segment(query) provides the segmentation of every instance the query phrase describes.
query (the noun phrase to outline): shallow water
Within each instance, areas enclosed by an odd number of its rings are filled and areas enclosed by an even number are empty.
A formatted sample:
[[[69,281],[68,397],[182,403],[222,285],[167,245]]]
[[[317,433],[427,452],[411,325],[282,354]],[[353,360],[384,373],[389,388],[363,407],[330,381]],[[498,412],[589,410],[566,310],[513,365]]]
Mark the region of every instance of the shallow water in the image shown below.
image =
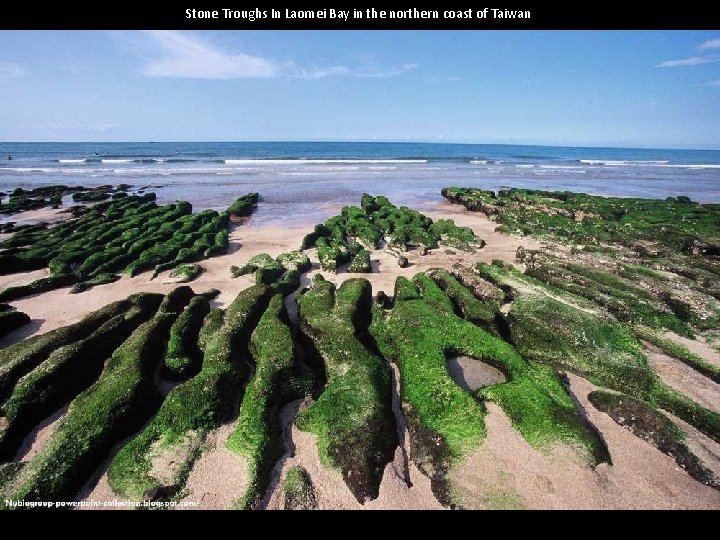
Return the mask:
[[[13,159],[0,161],[0,191],[51,184],[92,186],[125,183],[157,192],[161,203],[181,199],[191,201],[197,209],[224,208],[240,194],[259,190],[265,200],[254,220],[261,224],[286,224],[312,222],[316,216],[331,215],[342,205],[357,204],[363,192],[388,195],[394,202],[418,207],[441,200],[440,189],[451,185],[497,189],[508,186],[549,190],[564,190],[617,196],[663,198],[669,196],[687,195],[700,202],[720,202],[720,151],[580,148],[526,146],[367,143],[0,143],[0,156],[12,155]]]

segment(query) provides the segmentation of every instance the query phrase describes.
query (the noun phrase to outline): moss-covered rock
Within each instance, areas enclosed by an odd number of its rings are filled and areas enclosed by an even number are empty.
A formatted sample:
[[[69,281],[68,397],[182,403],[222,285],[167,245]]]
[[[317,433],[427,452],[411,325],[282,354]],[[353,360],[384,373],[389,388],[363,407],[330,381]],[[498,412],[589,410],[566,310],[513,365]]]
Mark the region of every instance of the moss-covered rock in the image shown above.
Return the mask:
[[[0,273],[14,273],[49,268],[51,276],[26,286],[13,288],[0,292],[0,297],[12,299],[77,284],[76,292],[109,282],[110,276],[123,271],[131,278],[145,271],[154,270],[156,275],[183,265],[196,263],[204,259],[228,253],[230,213],[219,214],[211,210],[193,214],[191,205],[186,201],[164,206],[156,205],[154,193],[143,196],[129,196],[74,210],[72,219],[51,227],[41,225],[15,230],[14,236],[0,243],[0,248],[10,248],[0,253]],[[254,205],[258,202],[256,196],[247,200]],[[244,213],[238,206],[237,215]]]
[[[348,268],[348,273],[372,273],[373,271],[370,254],[366,249],[362,249],[353,259],[351,263]]]
[[[315,510],[317,507],[317,500],[314,487],[310,478],[306,470],[301,467],[297,466],[291,468],[287,474],[283,485],[284,505],[284,510]]]
[[[59,275],[47,278],[43,278],[35,281],[30,284],[26,285],[10,287],[0,292],[0,301],[14,301],[32,295],[38,294],[60,288],[72,286],[79,280],[75,275]]]
[[[252,193],[243,196],[235,201],[228,209],[227,212],[231,217],[238,218],[250,217],[254,212],[259,204],[260,198],[259,193]]]
[[[397,363],[401,376],[403,408],[408,422],[413,459],[419,468],[431,479],[433,492],[441,503],[448,505],[453,503],[448,480],[448,471],[481,442],[486,434],[482,400],[491,400],[499,404],[509,416],[513,425],[530,444],[545,451],[560,442],[578,447],[592,464],[609,458],[597,436],[576,409],[573,401],[566,391],[558,374],[553,368],[525,360],[514,347],[455,315],[453,304],[441,289],[425,275],[418,275],[413,283],[403,278],[398,279],[394,308],[389,313],[376,305],[374,312],[372,334],[384,356]],[[463,390],[451,379],[446,366],[446,358],[458,355],[467,356],[488,363],[502,371],[508,378],[509,382],[484,388],[474,396]]]
[[[720,385],[720,366],[709,362],[680,344],[659,334],[658,332],[643,326],[635,326],[633,329],[637,337],[657,347],[666,354],[674,358],[679,360]]]
[[[115,492],[131,499],[137,499],[151,493],[157,498],[165,500],[174,498],[182,488],[194,462],[200,454],[203,442],[208,432],[231,419],[243,395],[243,387],[249,374],[245,344],[268,305],[272,294],[271,289],[262,284],[241,292],[226,312],[223,325],[210,339],[206,346],[202,369],[198,375],[174,388],[167,396],[158,413],[139,435],[122,448],[114,458],[108,471],[109,482]]]
[[[16,214],[31,210],[35,210],[50,207],[59,207],[62,203],[63,196],[86,190],[82,187],[70,187],[62,185],[51,185],[49,186],[43,186],[29,190],[18,188],[12,191],[9,195],[8,202],[4,204],[0,203],[0,214]],[[0,197],[4,197],[8,194],[3,193]]]
[[[211,310],[204,320],[198,336],[198,346],[203,353],[205,352],[207,344],[212,340],[215,335],[222,327],[224,323],[225,311],[219,308],[216,308]]]
[[[340,215],[332,218],[319,226],[303,240],[302,249],[317,248],[322,269],[327,272],[337,272],[342,265],[352,263],[350,272],[366,273],[370,272],[365,253],[382,248],[384,243],[398,259],[399,267],[404,268],[409,267],[409,260],[401,253],[411,249],[419,249],[423,255],[430,249],[438,248],[441,244],[472,252],[485,246],[484,241],[478,238],[471,229],[458,227],[451,219],[435,223],[428,217],[407,207],[395,207],[386,197],[373,197],[367,194],[362,196],[361,207],[345,207]]]
[[[202,296],[196,296],[183,311],[171,327],[169,340],[163,362],[163,373],[165,377],[175,380],[182,380],[199,372],[201,367],[202,355],[198,345],[198,337],[204,321],[210,312],[210,306],[208,300]]]
[[[366,334],[370,322],[371,286],[366,280],[349,280],[338,289],[328,281],[317,279],[311,288],[303,293],[298,300],[301,331],[317,361],[323,366],[327,382],[323,392],[314,404],[299,415],[296,422],[299,429],[317,434],[319,452],[324,463],[340,470],[347,485],[360,503],[377,497],[385,465],[391,461],[397,441],[391,404],[391,379],[388,366],[358,339]]]
[[[608,387],[672,412],[715,440],[720,440],[720,415],[698,404],[664,384],[652,370],[643,352],[643,347],[630,327],[619,322],[598,306],[583,299],[545,285],[504,264],[478,264],[472,269],[509,293],[513,301],[506,318],[512,340],[522,354],[533,360],[565,369],[582,376],[598,385]]]
[[[255,279],[257,284],[261,284],[270,285],[276,281],[285,271],[282,265],[270,256],[266,254],[261,254],[254,257],[244,266],[240,268],[235,266],[231,267],[231,275],[235,278],[251,274],[255,274]]]
[[[270,480],[270,475],[273,466],[282,453],[282,436],[279,416],[280,408],[291,400],[300,398],[310,391],[311,384],[305,369],[296,358],[293,339],[282,295],[275,295],[251,337],[250,349],[255,362],[255,375],[246,389],[236,426],[228,441],[228,448],[242,455],[247,459],[251,478],[249,487],[239,504],[242,508],[254,508],[263,496]]]
[[[205,271],[202,266],[195,264],[185,264],[177,267],[170,273],[168,277],[171,282],[178,283],[189,283],[199,278]]]
[[[0,489],[0,508],[5,507],[5,499],[32,501],[57,501],[72,500],[78,490],[107,455],[111,448],[136,431],[155,413],[162,400],[153,383],[153,375],[161,356],[167,334],[178,313],[188,301],[188,290],[175,290],[166,297],[155,316],[136,330],[113,354],[110,363],[97,382],[75,399],[45,447],[24,467]]]
[[[99,274],[89,280],[77,284],[72,287],[69,292],[71,294],[78,294],[86,291],[98,286],[116,282],[120,280],[120,276],[116,274]]]
[[[498,303],[484,302],[480,300],[468,289],[447,271],[440,269],[434,269],[425,273],[447,294],[452,301],[457,311],[465,319],[474,324],[496,333],[495,327],[496,319],[500,311],[500,306]]]
[[[312,264],[309,257],[301,251],[291,252],[282,254],[275,260],[287,271],[295,270],[302,274],[309,272],[312,268]]]
[[[605,391],[594,391],[589,396],[590,402],[599,410],[607,414],[618,424],[654,446],[672,458],[695,479],[702,483],[720,490],[720,481],[715,474],[704,466],[702,462],[687,446],[685,433],[672,423],[665,415],[643,402],[621,394],[610,393]]]
[[[12,332],[30,323],[31,319],[27,314],[17,311],[0,311],[0,339]]]
[[[0,351],[0,403],[6,399],[19,379],[34,369],[56,350],[64,346],[87,338],[108,321],[134,307],[138,307],[144,310],[157,310],[163,299],[163,295],[151,294],[140,294],[131,296],[124,300],[110,304],[92,313],[77,323],[54,330],[38,336],[32,337]]]
[[[696,333],[720,328],[720,290],[714,285],[720,277],[720,244],[720,205],[700,205],[684,197],[663,200],[603,197],[575,193],[512,189],[495,193],[472,189],[448,188],[442,192],[451,202],[464,205],[470,210],[483,212],[500,224],[500,231],[531,236],[571,248],[519,252],[519,259],[528,267],[527,273],[555,287],[586,298],[602,306],[623,322],[646,326],[655,330],[667,329],[690,338]]]
[[[69,402],[95,382],[102,372],[105,362],[122,343],[138,326],[152,317],[155,310],[144,308],[134,307],[108,321],[85,339],[64,346],[55,351],[37,367],[18,381],[11,396],[0,408],[0,412],[5,419],[5,424],[0,430],[0,460],[11,460],[25,437],[38,423]]]

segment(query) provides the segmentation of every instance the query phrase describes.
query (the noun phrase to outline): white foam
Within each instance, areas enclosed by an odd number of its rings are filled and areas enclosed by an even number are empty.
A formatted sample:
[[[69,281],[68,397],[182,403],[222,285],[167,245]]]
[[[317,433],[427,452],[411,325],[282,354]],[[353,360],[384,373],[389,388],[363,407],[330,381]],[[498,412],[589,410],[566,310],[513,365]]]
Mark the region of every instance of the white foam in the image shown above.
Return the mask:
[[[61,159],[57,161],[62,164],[77,164],[84,163],[87,161],[84,159]]]
[[[1,167],[0,170],[14,172],[18,172],[25,173],[23,172],[42,173],[50,173],[58,171],[56,168],[49,168],[27,167]]]
[[[132,163],[135,161],[131,159],[101,159],[102,163],[111,164],[117,164]]]
[[[471,159],[470,164],[485,165],[489,164],[489,161],[487,160],[472,160]]]
[[[669,164],[669,161],[643,160],[578,160],[582,163],[588,165],[615,166],[630,166],[634,165],[647,166],[661,166]]]
[[[577,170],[584,171],[584,167],[580,166],[574,166],[552,165],[540,165],[541,170],[542,169],[551,170]]]
[[[354,165],[363,164],[423,164],[428,162],[428,160],[399,160],[389,159],[363,160],[341,159],[278,159],[272,160],[250,159],[225,159],[225,165],[313,165],[346,164]]]
[[[663,167],[672,168],[693,169],[697,170],[714,169],[720,169],[720,164],[665,164],[667,165],[662,165]]]

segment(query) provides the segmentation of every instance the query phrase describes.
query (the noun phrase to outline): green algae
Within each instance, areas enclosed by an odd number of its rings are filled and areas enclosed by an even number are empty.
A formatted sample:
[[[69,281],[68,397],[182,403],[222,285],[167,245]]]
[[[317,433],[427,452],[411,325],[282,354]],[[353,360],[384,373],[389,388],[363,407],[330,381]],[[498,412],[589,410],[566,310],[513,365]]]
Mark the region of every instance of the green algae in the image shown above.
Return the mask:
[[[109,482],[115,492],[132,499],[141,498],[151,492],[155,498],[166,500],[175,498],[182,488],[193,464],[200,454],[205,437],[210,431],[231,420],[236,411],[243,394],[243,386],[249,375],[249,369],[244,361],[248,354],[244,346],[268,305],[272,295],[271,289],[263,284],[242,291],[225,313],[223,325],[209,340],[205,348],[202,369],[196,376],[174,388],[166,397],[154,419],[132,440],[120,450],[113,460],[108,471]],[[167,465],[158,472],[152,464],[159,462]]]
[[[127,340],[114,352],[107,368],[94,384],[75,399],[45,447],[16,473],[15,477],[1,488],[0,509],[5,507],[5,500],[46,501],[72,500],[81,486],[102,461],[113,446],[139,429],[154,413],[160,405],[161,399],[153,383],[153,375],[171,325],[193,293],[182,287],[168,295],[153,318],[137,328]]]
[[[254,376],[246,389],[236,426],[227,443],[228,448],[247,458],[251,477],[249,489],[238,504],[243,508],[254,508],[263,496],[270,480],[270,475],[273,466],[282,453],[282,437],[279,414],[282,406],[295,399],[301,398],[311,390],[310,380],[296,358],[293,339],[282,295],[275,295],[251,337],[250,348],[256,367]]]
[[[314,487],[307,471],[301,467],[297,466],[291,468],[287,474],[283,485],[284,505],[284,510],[313,510],[317,508],[317,499]]]
[[[316,402],[297,417],[296,424],[302,430],[316,434],[321,459],[326,465],[339,469],[350,490],[360,503],[377,497],[385,465],[391,461],[397,441],[391,404],[391,378],[388,366],[358,338],[366,335],[370,321],[371,287],[368,281],[355,279],[345,282],[339,289],[319,276],[311,288],[302,293],[298,300],[301,331],[316,359],[323,366],[327,384]]]
[[[171,328],[169,340],[163,362],[163,372],[166,377],[175,380],[184,380],[200,371],[202,359],[202,353],[198,345],[198,337],[204,321],[210,312],[210,306],[208,300],[202,296],[196,296],[181,313]]]
[[[451,467],[457,464],[484,440],[486,433],[484,422],[485,410],[482,401],[487,399],[497,402],[509,416],[513,425],[530,444],[539,449],[549,449],[556,443],[565,443],[578,448],[594,463],[607,459],[596,436],[577,411],[558,374],[553,368],[524,359],[513,346],[455,315],[453,303],[435,283],[424,275],[417,275],[413,283],[403,278],[398,278],[394,308],[389,313],[376,305],[371,331],[383,355],[397,364],[401,374],[402,396],[413,452],[413,459],[421,470],[431,478],[433,491],[440,502],[448,506],[452,503],[448,482],[448,474]],[[474,396],[463,390],[451,379],[446,366],[446,358],[459,355],[468,356],[492,365],[507,375],[509,382],[482,389]]]

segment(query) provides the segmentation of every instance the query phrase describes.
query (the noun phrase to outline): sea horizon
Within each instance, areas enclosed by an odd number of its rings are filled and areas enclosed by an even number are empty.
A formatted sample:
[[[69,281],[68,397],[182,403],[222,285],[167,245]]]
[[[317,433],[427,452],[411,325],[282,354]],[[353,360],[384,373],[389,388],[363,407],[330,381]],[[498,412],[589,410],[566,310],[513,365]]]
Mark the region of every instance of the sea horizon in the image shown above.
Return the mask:
[[[423,140],[425,139],[413,140],[389,139],[378,140],[362,139],[309,139],[259,139],[237,140],[160,140],[147,139],[106,141],[94,140],[0,140],[0,146],[14,144],[84,144],[93,145],[116,144],[357,144],[361,145],[374,144],[412,145],[416,144],[450,146],[484,146],[517,147],[529,146],[544,148],[597,149],[614,150],[638,150],[720,152],[720,147],[671,146],[606,144],[582,144],[578,143],[565,145],[548,143],[512,142],[482,142]]]

